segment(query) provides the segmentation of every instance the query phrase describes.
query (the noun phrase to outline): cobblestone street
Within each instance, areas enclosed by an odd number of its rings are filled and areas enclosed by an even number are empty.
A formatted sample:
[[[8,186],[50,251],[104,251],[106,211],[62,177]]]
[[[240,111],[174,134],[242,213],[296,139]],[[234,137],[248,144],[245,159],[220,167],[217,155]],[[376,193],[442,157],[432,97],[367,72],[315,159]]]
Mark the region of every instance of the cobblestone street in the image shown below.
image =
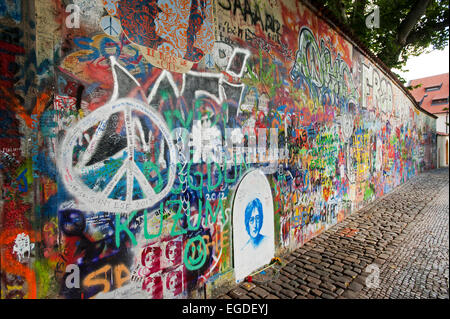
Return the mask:
[[[359,211],[354,213],[341,223],[331,228],[282,259],[286,264],[280,269],[270,268],[266,271],[253,277],[252,283],[244,282],[219,298],[234,299],[275,299],[352,298],[357,299],[440,298],[449,299],[449,174],[448,169],[440,169],[421,174]]]

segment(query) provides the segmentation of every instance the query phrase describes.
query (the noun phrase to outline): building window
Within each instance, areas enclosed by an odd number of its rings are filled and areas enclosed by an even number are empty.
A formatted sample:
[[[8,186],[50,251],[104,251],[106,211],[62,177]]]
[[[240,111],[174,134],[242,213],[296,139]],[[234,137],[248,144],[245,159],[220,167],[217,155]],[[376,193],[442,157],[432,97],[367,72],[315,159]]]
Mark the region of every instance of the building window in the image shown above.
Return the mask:
[[[436,91],[440,90],[442,86],[442,82],[440,85],[434,86],[429,87],[425,88],[425,92]]]
[[[436,105],[447,104],[448,102],[448,98],[445,98],[441,99],[433,99],[431,103],[431,105]]]

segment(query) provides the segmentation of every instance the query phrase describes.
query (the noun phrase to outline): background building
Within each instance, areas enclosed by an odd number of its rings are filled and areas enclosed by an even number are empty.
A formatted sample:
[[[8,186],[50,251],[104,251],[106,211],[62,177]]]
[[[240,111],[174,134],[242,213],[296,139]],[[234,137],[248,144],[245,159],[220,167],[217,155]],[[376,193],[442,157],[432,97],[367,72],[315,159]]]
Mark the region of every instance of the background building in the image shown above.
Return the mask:
[[[436,122],[437,144],[437,159],[438,167],[448,166],[449,162],[449,91],[449,73],[436,75],[412,80],[407,84],[413,87],[418,85],[422,85],[414,89],[411,93],[422,108],[438,117]]]

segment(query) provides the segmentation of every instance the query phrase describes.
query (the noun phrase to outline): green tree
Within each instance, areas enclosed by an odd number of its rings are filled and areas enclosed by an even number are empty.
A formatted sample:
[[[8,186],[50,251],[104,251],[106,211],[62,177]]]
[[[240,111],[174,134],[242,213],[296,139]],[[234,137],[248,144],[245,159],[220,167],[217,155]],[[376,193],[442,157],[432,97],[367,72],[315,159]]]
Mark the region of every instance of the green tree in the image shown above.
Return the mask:
[[[339,22],[349,27],[364,45],[368,48],[390,68],[402,69],[406,63],[408,57],[420,55],[430,48],[441,50],[447,46],[449,41],[449,0],[316,0],[323,6],[329,9],[335,16]],[[369,28],[366,23],[366,19],[370,19],[377,6],[379,11],[379,23],[378,27]]]

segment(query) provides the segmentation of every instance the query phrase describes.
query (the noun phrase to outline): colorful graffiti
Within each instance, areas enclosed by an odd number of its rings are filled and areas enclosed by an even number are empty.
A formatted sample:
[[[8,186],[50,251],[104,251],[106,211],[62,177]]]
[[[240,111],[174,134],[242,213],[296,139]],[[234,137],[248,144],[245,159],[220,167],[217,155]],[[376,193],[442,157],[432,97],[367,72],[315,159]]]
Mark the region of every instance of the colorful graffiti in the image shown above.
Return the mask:
[[[64,27],[66,2],[51,0],[54,10],[38,10],[36,22],[54,21],[58,34],[47,34],[47,27],[34,28],[37,37],[54,39],[55,46],[25,46],[23,26],[14,20],[23,19],[20,5],[0,7],[0,181],[2,185],[0,209],[1,298],[145,298],[145,299],[213,297],[218,283],[236,283],[275,257],[291,251],[422,171],[435,167],[435,119],[415,108],[403,89],[369,58],[305,6],[294,0],[270,1],[238,0],[142,1],[106,0],[99,2],[75,1],[81,12],[96,12],[81,17],[80,28]]]
[[[172,71],[188,70],[192,67],[193,63],[197,63],[212,49],[214,42],[213,8],[211,0],[164,0],[143,2],[132,0],[121,0],[117,1],[104,1],[104,7],[113,20],[117,18],[125,36],[133,43],[137,45],[142,53],[153,65]]]

